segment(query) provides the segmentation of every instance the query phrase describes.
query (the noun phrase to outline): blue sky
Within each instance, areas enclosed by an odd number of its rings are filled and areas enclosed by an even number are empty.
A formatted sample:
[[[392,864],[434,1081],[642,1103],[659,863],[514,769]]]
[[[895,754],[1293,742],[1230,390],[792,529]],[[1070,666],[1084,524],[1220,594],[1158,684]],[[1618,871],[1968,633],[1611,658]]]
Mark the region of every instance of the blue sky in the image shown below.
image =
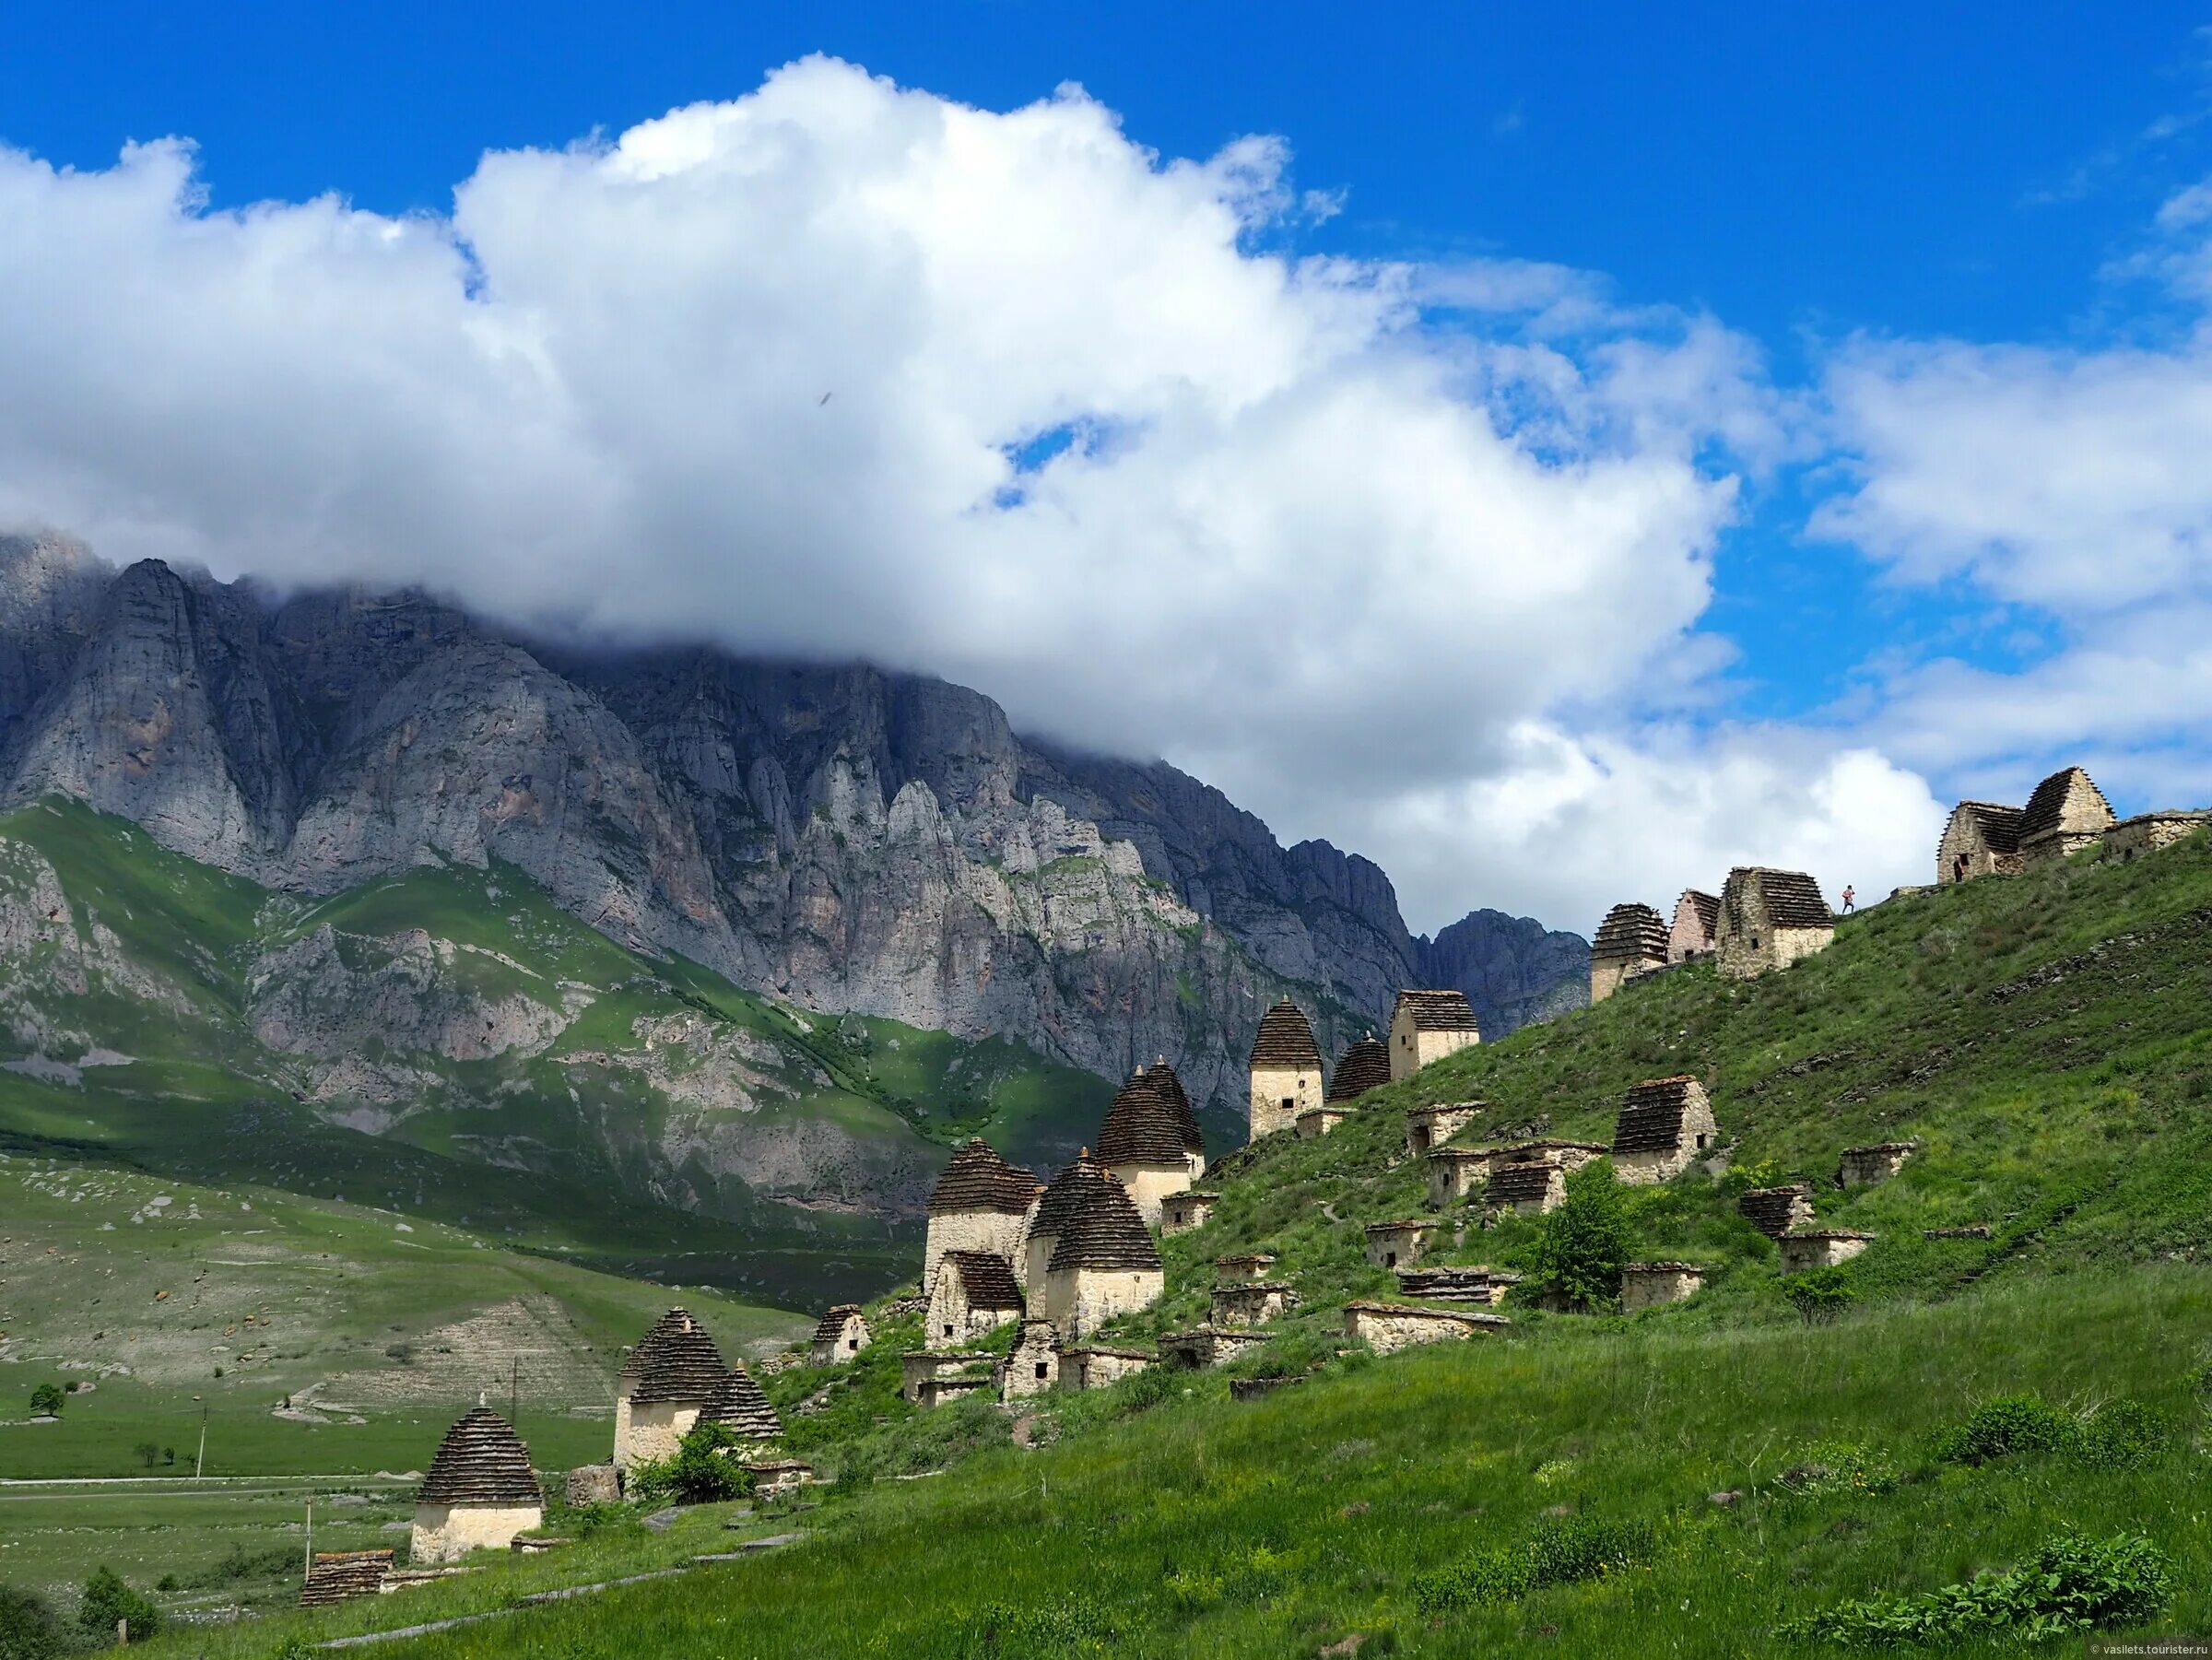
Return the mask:
[[[2191,406],[2205,301],[2190,192],[2212,171],[2212,13],[2200,4],[1838,6],[1000,5],[656,6],[644,23],[609,8],[389,6],[343,20],[300,6],[41,8],[11,18],[0,141],[53,169],[112,170],[125,141],[189,137],[206,211],[306,202],[327,192],[394,222],[447,216],[484,155],[613,137],[684,104],[747,98],[776,66],[822,53],[953,102],[1014,112],[1077,81],[1137,146],[1200,162],[1250,134],[1281,137],[1288,184],[1335,205],[1246,225],[1244,250],[1445,273],[1537,262],[1604,314],[1590,325],[1532,325],[1441,305],[1420,326],[1430,362],[1451,361],[1454,335],[1549,349],[1592,381],[1621,341],[1682,343],[1700,320],[1725,333],[1735,367],[1665,441],[1606,437],[1652,417],[1652,404],[1614,398],[1595,430],[1573,423],[1565,453],[1672,457],[1735,503],[1666,532],[1711,571],[1711,589],[1635,649],[1697,668],[1601,684],[1570,677],[1524,707],[1500,701],[1490,731],[1433,776],[1412,764],[1381,816],[1278,781],[1318,759],[1231,724],[1181,732],[1168,717],[1087,724],[1068,710],[1095,700],[1012,653],[916,647],[916,665],[962,676],[1086,739],[1161,748],[1253,801],[1285,830],[1372,848],[1412,888],[1418,924],[1488,901],[1586,926],[1608,882],[1668,885],[1742,849],[1717,827],[1639,854],[1654,784],[1608,806],[1561,773],[1723,769],[1712,746],[1755,731],[1779,775],[1674,808],[1726,821],[1771,810],[1770,839],[1792,849],[1829,793],[1774,805],[1843,748],[1874,754],[1943,798],[1970,788],[2023,796],[2037,767],[2074,749],[2104,761],[2124,806],[2199,797],[2205,729],[2193,718],[2108,718],[2097,665],[2135,660],[2194,680],[2154,620],[2205,598],[2200,548],[2202,497],[2159,478],[2158,524],[2094,489],[1982,511],[1976,458],[2022,418],[2062,457],[2138,373]],[[2109,532],[2167,573],[2107,602],[2072,575]],[[1906,835],[1833,845],[1830,885],[1900,878]],[[1571,824],[1601,849],[1586,870],[1551,882],[1547,859],[1495,853],[1517,833],[1536,849]],[[1989,707],[2035,699],[2072,727],[2006,730]],[[179,512],[165,534],[218,540],[237,514]],[[1035,459],[1042,417],[1022,416],[1002,446]],[[800,623],[736,643],[818,644]],[[1477,678],[1439,690],[1479,704],[1497,689]],[[2068,525],[2065,546],[2031,547],[2041,523]],[[329,530],[333,574],[348,568],[344,528]],[[1728,424],[1731,399],[1759,407],[1752,428]],[[2091,374],[2118,383],[2102,403],[2080,391]],[[1563,734],[1575,759],[1530,759]],[[46,517],[83,517],[57,487]]]

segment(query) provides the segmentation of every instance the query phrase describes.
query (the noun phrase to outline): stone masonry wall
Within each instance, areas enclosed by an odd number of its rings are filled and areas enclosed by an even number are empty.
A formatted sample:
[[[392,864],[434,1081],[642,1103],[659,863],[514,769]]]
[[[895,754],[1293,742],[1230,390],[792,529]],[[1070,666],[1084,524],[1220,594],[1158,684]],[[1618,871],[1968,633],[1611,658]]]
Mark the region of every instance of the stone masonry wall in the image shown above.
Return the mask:
[[[507,1549],[517,1534],[542,1525],[543,1513],[539,1506],[486,1507],[419,1504],[410,1532],[410,1562],[418,1567],[456,1561],[477,1549]]]
[[[1059,1329],[1064,1345],[1074,1343],[1116,1315],[1150,1306],[1164,1291],[1164,1275],[1158,1269],[1060,1269],[1048,1275],[1047,1313]]]
[[[1299,1072],[1288,1069],[1253,1069],[1250,1074],[1249,1137],[1255,1142],[1264,1136],[1292,1128],[1298,1113],[1321,1103],[1324,1096],[1320,1071]]]
[[[922,1284],[925,1295],[935,1289],[937,1269],[945,1252],[956,1250],[979,1251],[999,1255],[1018,1272],[1023,1264],[1022,1247],[1029,1218],[997,1213],[961,1212],[930,1218],[927,1225],[924,1265]]]

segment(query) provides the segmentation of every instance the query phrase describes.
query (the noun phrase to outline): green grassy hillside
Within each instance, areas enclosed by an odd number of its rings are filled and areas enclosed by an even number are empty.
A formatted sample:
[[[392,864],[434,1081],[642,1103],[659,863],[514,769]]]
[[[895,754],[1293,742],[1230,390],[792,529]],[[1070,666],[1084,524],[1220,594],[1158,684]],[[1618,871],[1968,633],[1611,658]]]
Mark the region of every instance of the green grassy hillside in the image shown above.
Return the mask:
[[[898,1322],[859,1365],[775,1376],[792,1446],[836,1478],[790,1550],[393,1645],[395,1654],[715,1653],[797,1655],[1565,1654],[1807,1654],[1838,1651],[1804,1622],[1865,1596],[1929,1593],[2131,1535],[2148,1540],[2153,1569],[2116,1549],[2111,1586],[2059,1567],[1950,1595],[1950,1610],[2018,1609],[2069,1585],[2126,1631],[2170,1633],[2212,1629],[2212,1541],[2202,1523],[2212,1322],[2207,937],[2212,936],[2212,848],[2202,836],[2137,865],[2083,863],[1895,901],[1846,923],[1831,950],[1784,973],[1737,984],[1694,967],[1642,981],[1595,1010],[1456,1056],[1366,1099],[1345,1126],[1317,1142],[1274,1140],[1224,1164],[1215,1220],[1167,1243],[1168,1299],[1108,1335],[1138,1343],[1201,1318],[1216,1254],[1265,1248],[1304,1301],[1263,1349],[1221,1372],[1147,1374],[1095,1395],[1050,1396],[1012,1416],[982,1400],[917,1415],[895,1400]],[[1346,1299],[1395,1294],[1393,1277],[1362,1262],[1360,1224],[1427,1211],[1422,1171],[1403,1155],[1404,1108],[1429,1100],[1489,1102],[1463,1142],[1535,1130],[1606,1139],[1630,1084],[1680,1070],[1705,1080],[1726,1143],[1724,1166],[1625,1195],[1630,1254],[1703,1262],[1707,1289],[1688,1303],[1628,1317],[1512,1307],[1507,1334],[1379,1360],[1341,1336]],[[1879,1235],[1835,1277],[1841,1305],[1811,1324],[1793,1305],[1773,1247],[1735,1214],[1742,1188],[1796,1177],[1814,1183],[1820,1219]],[[491,1577],[459,1589],[194,1642],[205,1654],[269,1652],[288,1639],[500,1604]],[[1539,1271],[1546,1230],[1459,1213],[1436,1259]],[[1921,1653],[1988,1654],[2077,1649],[2045,1609],[2044,1622],[1919,1641]],[[1911,1136],[1922,1149],[1895,1182],[1846,1193],[1831,1183],[1841,1147]],[[609,1540],[528,1572],[587,1582],[641,1549]],[[1300,1379],[1252,1404],[1228,1398],[1239,1373]],[[1904,1631],[1920,1613],[1884,1605],[1860,1622]],[[1924,1230],[1980,1223],[1990,1238],[1930,1240]]]

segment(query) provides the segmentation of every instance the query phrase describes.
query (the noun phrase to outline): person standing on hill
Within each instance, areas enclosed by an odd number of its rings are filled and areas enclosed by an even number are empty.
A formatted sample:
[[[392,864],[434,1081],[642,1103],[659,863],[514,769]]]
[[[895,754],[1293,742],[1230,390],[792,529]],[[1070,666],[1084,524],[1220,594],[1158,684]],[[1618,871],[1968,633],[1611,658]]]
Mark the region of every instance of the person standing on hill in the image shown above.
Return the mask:
[[[1847,883],[1841,893],[1841,910],[1844,914],[1853,912],[1855,906],[1855,899],[1854,889]]]

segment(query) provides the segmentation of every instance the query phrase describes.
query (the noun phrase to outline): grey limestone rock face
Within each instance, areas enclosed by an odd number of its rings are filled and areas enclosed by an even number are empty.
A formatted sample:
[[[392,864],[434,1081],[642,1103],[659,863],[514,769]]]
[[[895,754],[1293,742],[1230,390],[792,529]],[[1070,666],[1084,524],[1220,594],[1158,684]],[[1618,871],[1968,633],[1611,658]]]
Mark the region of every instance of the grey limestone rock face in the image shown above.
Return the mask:
[[[420,595],[335,590],[282,599],[147,561],[116,573],[61,537],[0,539],[0,801],[20,803],[54,790],[140,822],[168,847],[278,887],[328,892],[423,862],[518,865],[574,914],[628,945],[694,957],[740,983],[830,1013],[874,1013],[966,1036],[1004,1035],[1110,1078],[1164,1055],[1201,1102],[1241,1103],[1245,1053],[1260,1013],[1285,990],[1305,1002],[1330,1053],[1386,1016],[1402,985],[1459,985],[1492,1035],[1564,1007],[1586,981],[1586,946],[1535,924],[1480,912],[1430,942],[1408,934],[1383,872],[1317,841],[1284,849],[1257,818],[1173,767],[1083,756],[1015,734],[996,703],[971,689],[869,668],[747,660],[691,646],[597,653],[522,639]]]

